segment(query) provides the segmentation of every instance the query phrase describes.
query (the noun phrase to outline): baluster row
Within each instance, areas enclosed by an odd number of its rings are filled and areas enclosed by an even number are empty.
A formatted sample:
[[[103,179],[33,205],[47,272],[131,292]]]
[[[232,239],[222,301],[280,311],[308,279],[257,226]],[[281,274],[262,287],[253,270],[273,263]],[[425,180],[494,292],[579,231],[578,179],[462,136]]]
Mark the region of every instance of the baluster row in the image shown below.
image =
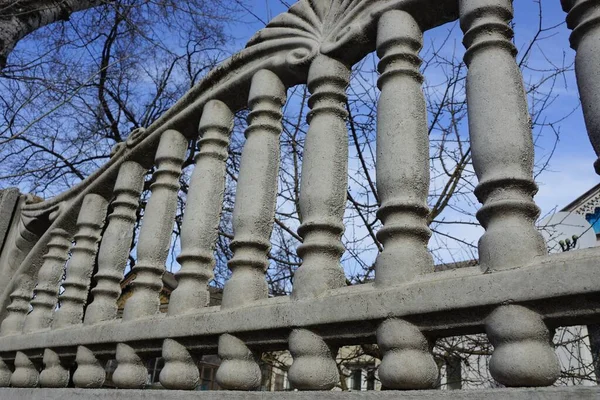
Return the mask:
[[[483,206],[476,215],[486,230],[479,243],[480,264],[486,273],[513,268],[546,252],[544,241],[533,225],[540,211],[532,200],[537,188],[533,179],[533,144],[526,98],[512,40],[512,5],[510,0],[459,0],[459,13],[466,51],[469,127],[474,167],[479,183],[474,192]],[[410,13],[395,10],[386,12],[378,22],[377,45],[380,96],[377,117],[377,187],[382,204],[377,214],[383,225],[377,236],[384,246],[376,261],[375,289],[404,284],[433,271],[433,261],[427,250],[428,238],[429,142],[419,54],[422,44],[422,30]],[[72,247],[70,234],[60,228],[52,231],[45,260],[38,274],[38,284],[26,279],[11,296],[11,304],[0,331],[4,335],[69,327],[80,323],[91,325],[116,318],[120,285],[127,262],[146,168],[131,160],[122,165],[114,189],[112,209],[100,248],[91,303],[86,305],[107,204],[103,197],[91,194],[84,199]],[[302,173],[300,203],[302,244],[297,248],[302,264],[295,276],[291,301],[308,301],[347,284],[341,264],[343,224],[347,188],[348,150],[346,90],[350,77],[349,65],[321,53],[311,63],[307,83],[311,96]],[[233,274],[225,286],[222,309],[243,307],[268,297],[265,278],[277,194],[282,108],[286,99],[285,86],[276,74],[264,69],[253,76],[248,103],[250,110],[233,217],[234,237],[231,246],[234,255],[228,264]],[[227,154],[234,114],[223,101],[211,100],[204,107],[199,127],[200,140],[183,223],[177,287],[171,296],[167,317],[185,315],[207,306],[224,189]],[[188,144],[183,134],[169,129],[162,134],[155,158],[156,171],[139,238],[132,296],[125,305],[123,321],[156,316],[177,204],[180,175]],[[551,344],[550,332],[539,314],[521,305],[501,305],[486,320],[486,331],[495,349],[489,369],[496,380],[507,386],[547,386],[558,378],[559,364]],[[384,356],[378,372],[385,389],[424,389],[433,387],[439,379],[428,338],[409,320],[387,319],[377,328],[377,341]],[[563,0],[570,27],[574,29],[571,43],[577,51],[577,76],[590,137],[599,155],[595,101],[600,89],[591,79],[596,75],[595,51],[600,15],[590,0]],[[329,390],[341,379],[335,361],[337,351],[317,331],[298,327],[289,334],[289,348],[294,359],[288,374],[293,387],[303,390]],[[223,361],[217,373],[217,382],[225,389],[252,390],[260,385],[259,353],[233,334],[222,334],[217,347]],[[16,352],[14,372],[0,359],[0,386],[66,386],[69,381],[68,363],[54,349],[44,349],[43,371],[23,352]],[[159,379],[169,389],[195,389],[199,380],[196,353],[177,340],[164,339],[162,354],[166,362]],[[148,377],[143,352],[132,343],[117,343],[114,382],[119,388],[143,388]],[[73,381],[77,387],[101,387],[104,382],[104,365],[91,348],[78,346]],[[58,293],[70,250],[63,293]]]

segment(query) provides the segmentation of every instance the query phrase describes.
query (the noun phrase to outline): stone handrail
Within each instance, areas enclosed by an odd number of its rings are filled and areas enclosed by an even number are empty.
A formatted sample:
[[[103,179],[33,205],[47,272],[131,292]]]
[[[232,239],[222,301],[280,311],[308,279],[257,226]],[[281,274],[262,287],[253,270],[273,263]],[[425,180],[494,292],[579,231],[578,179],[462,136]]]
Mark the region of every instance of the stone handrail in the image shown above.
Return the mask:
[[[147,379],[146,358],[162,355],[166,362],[159,379],[166,389],[195,389],[200,378],[194,359],[204,353],[218,353],[222,360],[216,376],[220,387],[233,390],[255,390],[260,384],[259,353],[289,348],[293,358],[288,379],[299,390],[330,390],[340,380],[335,358],[338,346],[377,341],[383,355],[378,375],[385,389],[431,389],[438,381],[438,368],[429,349],[431,341],[448,335],[486,332],[495,349],[490,364],[491,375],[504,386],[550,386],[558,378],[559,366],[549,334],[554,327],[600,320],[600,282],[597,278],[598,251],[594,249],[550,256],[533,223],[540,212],[532,198],[537,189],[533,179],[533,143],[522,78],[516,62],[510,24],[513,9],[510,0],[301,0],[255,35],[246,48],[213,71],[150,127],[132,132],[126,142],[116,147],[110,161],[76,187],[48,201],[24,205],[0,256],[0,270],[7,275],[0,298],[0,387],[57,387],[100,388],[105,382],[105,360],[117,358],[113,381],[121,389],[143,388]],[[483,206],[476,215],[486,231],[479,242],[480,266],[436,273],[426,246],[431,233],[427,225],[429,176],[427,122],[419,55],[423,31],[459,18],[466,50],[469,126],[474,168],[479,181],[475,194]],[[375,282],[357,287],[346,287],[341,265],[344,204],[346,200],[348,144],[345,104],[351,66],[375,49],[380,59],[378,87],[381,91],[377,113],[377,188],[383,203],[377,214],[383,225],[377,236],[384,246],[375,264]],[[306,83],[311,95],[300,194],[301,225],[297,233],[304,239],[297,251],[302,260],[289,297],[268,299],[265,275],[276,200],[282,111],[288,87]],[[226,283],[221,307],[208,307],[208,285],[215,262],[213,254],[222,206],[226,159],[234,112],[246,107],[250,110],[233,217],[232,276]],[[563,0],[577,55],[577,76],[590,138],[598,154],[598,43],[600,15],[592,0]],[[179,178],[190,140],[200,137],[182,227],[177,288],[172,293],[167,315],[158,313],[158,301],[175,215]],[[153,181],[139,236],[133,293],[119,319],[116,309],[145,175],[153,167]]]

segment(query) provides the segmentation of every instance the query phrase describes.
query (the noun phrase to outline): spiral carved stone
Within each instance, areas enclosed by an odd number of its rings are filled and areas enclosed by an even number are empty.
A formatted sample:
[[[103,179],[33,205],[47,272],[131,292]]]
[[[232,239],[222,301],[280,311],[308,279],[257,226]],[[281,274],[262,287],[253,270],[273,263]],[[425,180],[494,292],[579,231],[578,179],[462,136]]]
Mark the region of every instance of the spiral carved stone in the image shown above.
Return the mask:
[[[106,372],[103,364],[99,361],[91,350],[83,346],[78,346],[76,357],[77,368],[73,376],[73,381],[76,387],[83,388],[99,388],[103,386],[106,378]]]
[[[553,384],[559,376],[560,372],[559,362],[552,345],[549,331],[540,315],[526,307],[515,305],[498,307],[486,320],[486,331],[490,341],[494,346],[494,351],[490,363],[490,372],[497,381],[507,386],[519,387],[524,386],[548,386]]]
[[[429,349],[428,341],[418,328],[411,323],[398,319],[388,319],[381,324],[377,331],[377,338],[378,344],[384,355],[378,371],[383,387],[390,389],[406,390],[429,389],[436,385],[439,373],[437,365]]]
[[[10,379],[10,386],[26,388],[29,387],[37,387],[39,382],[39,373],[37,368],[29,358],[29,357],[22,352],[17,352],[14,363],[15,365],[15,369]]]
[[[194,359],[183,345],[172,339],[166,339],[163,343],[163,357],[165,360],[165,367],[161,370],[159,378],[161,385],[168,389],[191,390],[195,389],[198,385],[199,381],[199,372]]]
[[[336,352],[331,349],[320,336],[306,329],[294,329],[289,337],[289,350],[293,357],[293,363],[288,372],[288,377],[291,384],[294,388],[301,390],[330,390],[341,381],[335,359]]]
[[[260,386],[261,380],[261,372],[253,352],[246,346],[244,342],[234,336],[228,334],[224,334],[219,337],[219,356],[223,360],[217,371],[216,376],[217,383],[225,389],[234,390],[255,390]]]
[[[41,387],[58,388],[68,386],[70,374],[68,370],[61,363],[59,355],[55,352],[49,349],[44,350],[43,363],[45,367],[40,374],[39,381]]]

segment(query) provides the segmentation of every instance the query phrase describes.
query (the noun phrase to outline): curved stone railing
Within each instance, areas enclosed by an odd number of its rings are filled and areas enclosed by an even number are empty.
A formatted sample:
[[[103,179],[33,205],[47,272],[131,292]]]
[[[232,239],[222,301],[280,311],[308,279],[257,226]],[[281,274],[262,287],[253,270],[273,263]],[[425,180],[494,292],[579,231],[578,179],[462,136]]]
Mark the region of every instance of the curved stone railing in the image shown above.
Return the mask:
[[[0,359],[0,386],[27,387],[101,387],[105,379],[104,361],[116,358],[118,365],[112,379],[119,389],[143,388],[147,375],[145,359],[162,355],[166,362],[159,381],[167,389],[195,389],[200,376],[194,360],[201,354],[218,352],[222,360],[216,376],[221,388],[253,391],[260,383],[259,352],[288,348],[293,357],[288,380],[299,390],[330,390],[339,380],[335,359],[337,346],[376,341],[384,354],[378,374],[385,389],[429,389],[439,380],[429,343],[439,337],[485,331],[495,348],[490,367],[494,379],[506,386],[549,386],[558,378],[559,366],[550,341],[550,330],[563,325],[587,323],[600,320],[600,286],[597,249],[547,256],[543,239],[533,227],[539,211],[534,202],[533,145],[525,95],[512,41],[510,0],[302,0],[253,37],[246,48],[207,76],[152,126],[132,132],[127,141],[116,148],[110,162],[73,189],[46,202],[24,205],[12,239],[3,248],[1,271],[11,271],[1,296]],[[459,18],[464,35],[470,134],[474,166],[479,182],[474,192],[483,205],[477,216],[486,231],[479,243],[480,267],[435,273],[428,250],[427,199],[429,180],[427,123],[419,56],[423,31]],[[378,87],[381,91],[377,120],[377,187],[382,204],[377,214],[383,225],[377,236],[384,248],[376,260],[374,283],[347,288],[340,263],[347,178],[346,90],[351,66],[375,49],[380,59]],[[305,82],[311,92],[300,195],[302,223],[298,231],[303,240],[297,251],[302,260],[290,297],[268,298],[265,276],[277,191],[282,110],[288,87]],[[232,276],[226,283],[221,307],[208,307],[208,285],[215,262],[213,254],[221,212],[228,145],[235,112],[246,107],[250,110],[233,217]],[[590,137],[598,153],[595,117],[598,113],[597,60],[598,8],[589,0],[563,1],[573,32],[572,44],[577,50],[577,74]],[[171,296],[167,315],[158,313],[159,295],[175,216],[179,178],[190,140],[200,137],[182,226],[177,287]],[[117,318],[117,304],[145,176],[152,167],[154,176],[137,246],[136,278],[122,318]]]

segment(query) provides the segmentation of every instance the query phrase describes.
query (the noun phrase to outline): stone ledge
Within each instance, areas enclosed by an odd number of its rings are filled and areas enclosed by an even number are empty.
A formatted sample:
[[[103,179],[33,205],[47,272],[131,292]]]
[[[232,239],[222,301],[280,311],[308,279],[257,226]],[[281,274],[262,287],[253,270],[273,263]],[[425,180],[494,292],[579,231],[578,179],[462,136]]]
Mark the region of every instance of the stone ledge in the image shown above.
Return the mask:
[[[208,391],[133,390],[101,389],[22,389],[8,388],[0,389],[0,400],[69,400],[74,399],[111,400],[122,397],[128,400],[167,400],[171,399],[184,400],[252,400],[266,399],[281,400],[381,400],[426,400],[430,399],[455,400],[478,400],[482,399],[491,400],[518,399],[529,400],[558,400],[567,399],[590,400],[600,398],[600,386],[580,387],[521,388],[507,389],[465,390],[449,391],[433,390],[400,392],[396,391],[344,392],[242,392]]]
[[[0,337],[0,352],[5,360],[10,360],[14,351],[33,351],[32,357],[41,356],[44,348],[55,348],[73,352],[77,345],[114,347],[119,342],[146,342],[143,347],[159,353],[164,338],[189,338],[189,347],[209,353],[216,349],[218,335],[235,332],[250,344],[266,351],[276,344],[285,347],[290,329],[296,327],[310,327],[317,330],[328,340],[337,340],[336,344],[357,344],[361,338],[373,340],[378,322],[389,317],[408,318],[431,337],[482,332],[485,318],[493,308],[501,304],[526,304],[540,313],[551,326],[586,324],[597,321],[600,314],[600,282],[598,278],[600,247],[538,258],[529,266],[492,273],[482,273],[475,267],[429,274],[407,284],[381,289],[368,284],[333,290],[326,296],[295,302],[284,296],[257,302],[251,306],[225,310],[211,306],[196,313],[173,317],[160,316],[125,322],[120,320],[89,326],[77,326],[22,335]]]

